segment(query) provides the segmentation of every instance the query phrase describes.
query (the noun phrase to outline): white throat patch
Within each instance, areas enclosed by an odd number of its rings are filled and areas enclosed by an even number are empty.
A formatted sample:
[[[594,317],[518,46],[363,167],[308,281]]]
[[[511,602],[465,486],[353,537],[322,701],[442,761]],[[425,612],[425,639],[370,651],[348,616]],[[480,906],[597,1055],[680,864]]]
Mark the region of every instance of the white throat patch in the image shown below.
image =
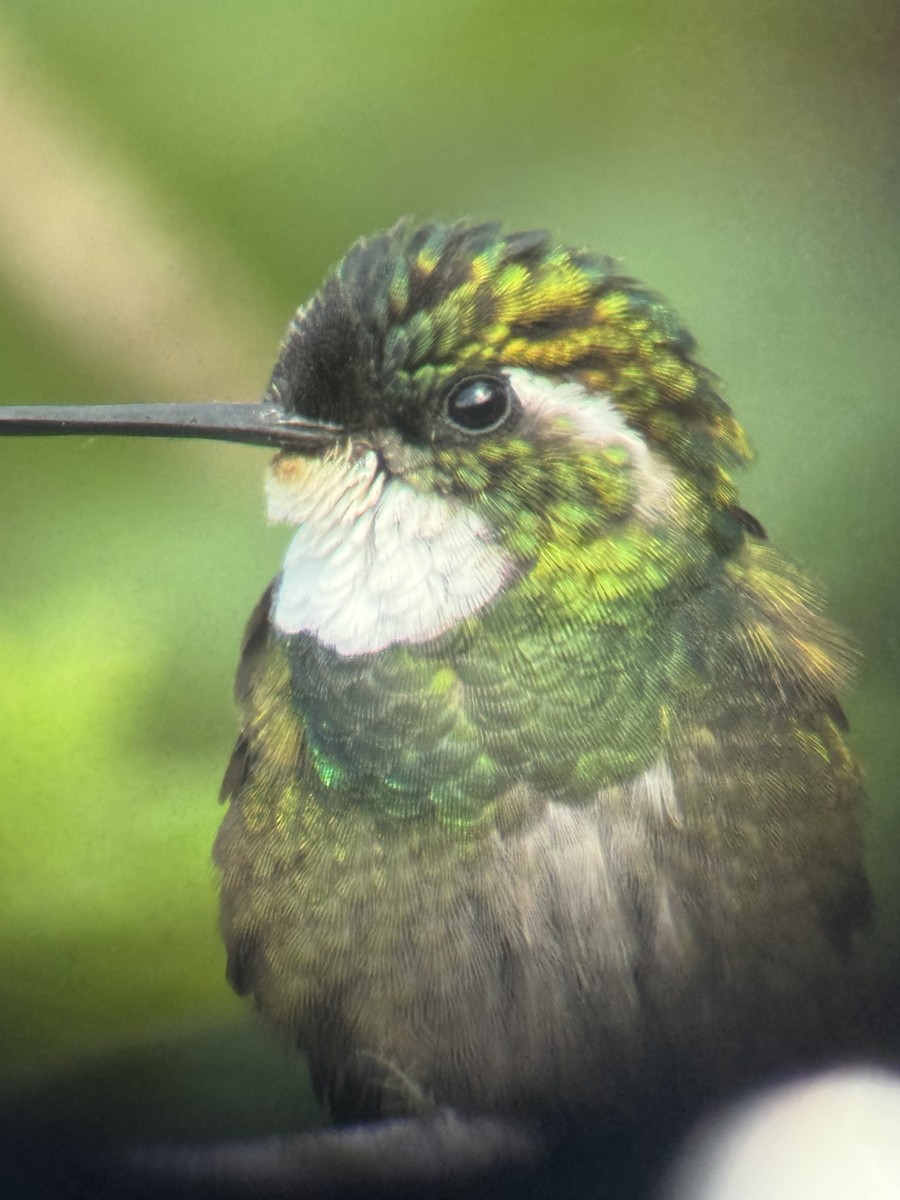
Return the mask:
[[[276,462],[266,488],[271,521],[286,521],[299,526],[285,556],[283,571],[274,599],[273,621],[286,634],[306,632],[344,656],[372,653],[397,643],[419,643],[431,640],[483,607],[501,590],[513,567],[510,559],[475,513],[451,499],[421,494],[404,481],[385,475],[373,450],[351,464],[345,456],[321,460],[285,459]]]

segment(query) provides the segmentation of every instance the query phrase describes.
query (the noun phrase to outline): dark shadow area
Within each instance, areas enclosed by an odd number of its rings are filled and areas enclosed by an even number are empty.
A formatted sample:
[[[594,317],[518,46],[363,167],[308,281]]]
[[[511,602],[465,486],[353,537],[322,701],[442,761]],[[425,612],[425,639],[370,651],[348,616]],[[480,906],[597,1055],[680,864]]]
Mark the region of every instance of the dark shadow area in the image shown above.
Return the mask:
[[[307,1136],[322,1123],[300,1058],[276,1043],[263,1028],[250,1021],[244,1026],[180,1033],[123,1047],[7,1093],[0,1104],[0,1170],[3,1200],[219,1200],[283,1200],[287,1195],[336,1200],[357,1196],[440,1200],[458,1197],[533,1200],[598,1197],[608,1200],[656,1200],[668,1167],[693,1121],[689,1114],[672,1110],[665,1098],[636,1125],[598,1130],[584,1143],[571,1141],[545,1161],[453,1177],[457,1165],[449,1155],[447,1175],[414,1185],[401,1179],[388,1184],[330,1184],[314,1171],[300,1186],[260,1182],[209,1182],[209,1152],[234,1155],[233,1145],[266,1146],[275,1134],[290,1153],[294,1135]],[[884,981],[870,993],[856,1059],[896,1069],[900,1060],[897,1017],[900,988],[895,981]],[[186,1150],[198,1149],[197,1168],[185,1168]],[[346,1157],[338,1146],[332,1161],[341,1162]]]
[[[257,1023],[249,1019],[245,1025],[178,1033],[120,1047],[95,1058],[83,1060],[53,1075],[6,1090],[0,1099],[0,1168],[3,1200],[35,1200],[50,1196],[65,1200],[118,1195],[141,1194],[138,1179],[126,1187],[114,1168],[129,1149],[150,1145],[180,1145],[252,1138],[281,1129],[296,1130],[316,1124],[321,1118],[310,1090],[302,1059],[280,1045]]]

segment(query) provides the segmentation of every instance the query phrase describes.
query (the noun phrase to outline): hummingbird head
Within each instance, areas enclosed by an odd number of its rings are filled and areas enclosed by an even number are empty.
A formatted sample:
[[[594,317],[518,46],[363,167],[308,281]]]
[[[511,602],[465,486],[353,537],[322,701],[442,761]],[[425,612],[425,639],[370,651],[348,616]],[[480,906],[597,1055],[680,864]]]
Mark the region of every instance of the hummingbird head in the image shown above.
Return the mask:
[[[472,616],[501,592],[515,586],[572,616],[589,619],[618,599],[660,589],[696,560],[729,552],[744,536],[729,470],[749,456],[742,430],[693,355],[694,341],[658,296],[616,271],[612,263],[555,243],[542,231],[504,235],[496,224],[414,225],[406,219],[384,234],[360,240],[292,321],[271,379],[268,397],[289,415],[341,427],[342,437],[327,452],[278,454],[267,482],[270,517],[298,525],[275,601],[275,623],[285,633],[308,632],[343,655],[371,652],[398,642],[425,642]]]

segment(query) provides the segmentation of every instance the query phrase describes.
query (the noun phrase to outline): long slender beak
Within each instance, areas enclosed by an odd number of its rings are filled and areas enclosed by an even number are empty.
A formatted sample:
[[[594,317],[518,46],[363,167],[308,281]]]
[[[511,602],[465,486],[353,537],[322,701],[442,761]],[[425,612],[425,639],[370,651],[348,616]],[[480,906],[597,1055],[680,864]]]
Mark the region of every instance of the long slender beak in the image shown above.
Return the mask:
[[[36,435],[93,434],[211,439],[289,449],[313,451],[335,443],[344,432],[341,427],[290,415],[265,397],[260,403],[145,403],[75,406],[55,405],[21,406],[0,406],[0,435]]]

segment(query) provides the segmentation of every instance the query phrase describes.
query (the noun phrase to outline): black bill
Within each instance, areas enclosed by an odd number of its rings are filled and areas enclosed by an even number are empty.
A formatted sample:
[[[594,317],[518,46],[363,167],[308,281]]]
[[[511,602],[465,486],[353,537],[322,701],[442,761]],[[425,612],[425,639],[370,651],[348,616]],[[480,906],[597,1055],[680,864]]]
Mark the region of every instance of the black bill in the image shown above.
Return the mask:
[[[288,449],[312,451],[336,442],[342,435],[341,427],[313,421],[291,415],[265,400],[253,403],[148,403],[76,406],[72,405],[0,406],[0,435],[97,435],[145,436],[211,439]]]

